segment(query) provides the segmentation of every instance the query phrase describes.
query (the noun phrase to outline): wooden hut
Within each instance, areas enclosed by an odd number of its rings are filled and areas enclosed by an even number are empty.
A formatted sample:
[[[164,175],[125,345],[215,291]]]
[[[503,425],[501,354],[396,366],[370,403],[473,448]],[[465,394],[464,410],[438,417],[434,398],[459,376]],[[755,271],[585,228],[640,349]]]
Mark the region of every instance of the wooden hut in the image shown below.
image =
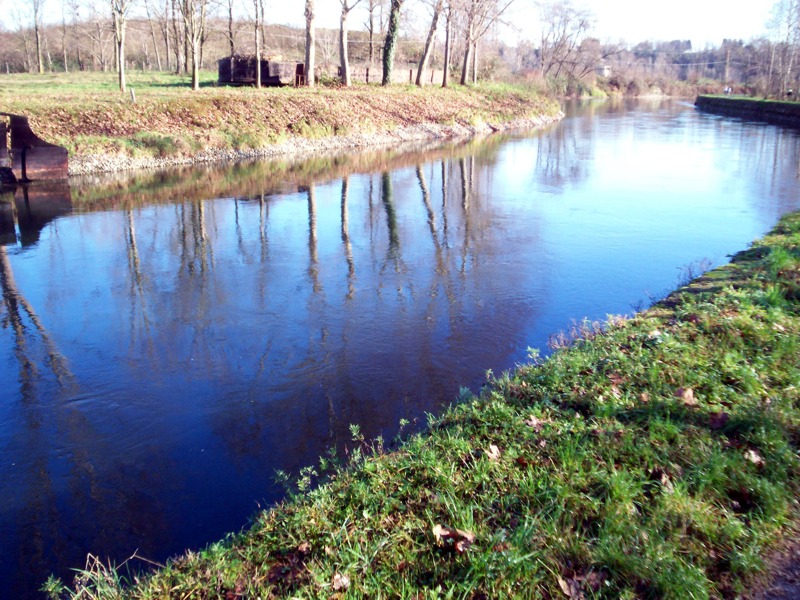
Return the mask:
[[[220,85],[256,85],[256,61],[253,55],[235,55],[218,60],[218,81]],[[262,58],[260,61],[261,79],[262,86],[277,86],[296,85],[296,75],[298,67],[297,63],[281,62]]]

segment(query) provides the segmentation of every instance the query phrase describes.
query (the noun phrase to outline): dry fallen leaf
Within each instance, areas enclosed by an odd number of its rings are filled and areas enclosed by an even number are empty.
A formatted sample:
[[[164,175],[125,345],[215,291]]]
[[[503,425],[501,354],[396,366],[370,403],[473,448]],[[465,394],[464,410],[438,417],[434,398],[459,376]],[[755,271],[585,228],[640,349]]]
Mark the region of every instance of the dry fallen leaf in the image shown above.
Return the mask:
[[[575,579],[570,579],[566,580],[561,577],[557,578],[559,586],[564,594],[568,597],[582,600],[585,597],[581,590],[581,583]]]
[[[350,584],[350,580],[348,576],[339,573],[335,573],[333,579],[333,589],[336,591],[342,591],[348,589]]]
[[[433,527],[433,532],[437,542],[441,545],[454,548],[459,553],[463,553],[474,543],[476,536],[472,532],[455,529],[450,529],[438,524]]]
[[[745,459],[754,464],[758,466],[761,466],[765,464],[765,460],[757,451],[752,449],[748,449],[744,454]]]
[[[530,418],[524,421],[524,424],[534,429],[534,431],[539,432],[541,431],[546,421],[541,420],[536,417],[532,415]]]
[[[676,393],[676,397],[680,398],[687,406],[697,406],[698,403],[694,396],[693,388],[679,388]]]
[[[304,554],[308,553],[310,551],[311,547],[309,543],[307,542],[302,542],[297,548],[297,552]]]
[[[495,444],[491,444],[486,452],[486,454],[489,460],[495,461],[499,459],[501,455],[499,448]]]

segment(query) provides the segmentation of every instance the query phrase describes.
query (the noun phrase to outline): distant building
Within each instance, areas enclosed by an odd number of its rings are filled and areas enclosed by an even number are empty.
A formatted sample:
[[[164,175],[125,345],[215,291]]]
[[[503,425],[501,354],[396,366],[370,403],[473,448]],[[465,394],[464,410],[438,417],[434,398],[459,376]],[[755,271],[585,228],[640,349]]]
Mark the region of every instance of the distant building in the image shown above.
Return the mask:
[[[595,74],[599,77],[604,77],[606,78],[611,76],[612,70],[609,65],[600,65],[595,68]]]
[[[218,84],[223,85],[256,85],[256,61],[253,55],[235,55],[218,60]],[[300,63],[281,62],[262,58],[260,61],[261,79],[262,86],[293,86],[303,83],[304,64]]]

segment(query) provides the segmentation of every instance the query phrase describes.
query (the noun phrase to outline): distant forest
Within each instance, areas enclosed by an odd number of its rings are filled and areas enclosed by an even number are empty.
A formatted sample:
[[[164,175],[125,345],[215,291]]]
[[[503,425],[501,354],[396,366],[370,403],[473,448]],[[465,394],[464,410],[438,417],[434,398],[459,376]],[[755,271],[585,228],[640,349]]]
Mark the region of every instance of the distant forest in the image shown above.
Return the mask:
[[[306,16],[307,28],[272,25],[264,11],[264,0],[21,0],[11,7],[0,25],[0,70],[6,73],[72,71],[120,71],[119,56],[122,51],[124,69],[171,71],[180,74],[198,69],[215,70],[219,59],[234,55],[254,55],[287,62],[308,62],[307,42],[310,38],[316,62],[311,63],[320,78],[337,78],[345,61],[358,66],[380,65],[393,11],[399,15],[399,34],[393,47],[394,65],[443,69],[461,83],[488,80],[538,82],[557,94],[591,93],[596,87],[634,95],[658,87],[668,94],[677,84],[700,85],[713,83],[756,95],[783,97],[800,82],[800,0],[780,0],[775,4],[772,21],[759,39],[725,41],[717,48],[695,49],[687,40],[607,44],[593,36],[593,14],[567,1],[538,2],[538,38],[508,45],[508,9],[516,0],[339,0],[346,30],[315,28],[309,38],[309,5],[313,14],[313,0],[292,0]],[[356,19],[350,12],[357,5],[360,10]]]

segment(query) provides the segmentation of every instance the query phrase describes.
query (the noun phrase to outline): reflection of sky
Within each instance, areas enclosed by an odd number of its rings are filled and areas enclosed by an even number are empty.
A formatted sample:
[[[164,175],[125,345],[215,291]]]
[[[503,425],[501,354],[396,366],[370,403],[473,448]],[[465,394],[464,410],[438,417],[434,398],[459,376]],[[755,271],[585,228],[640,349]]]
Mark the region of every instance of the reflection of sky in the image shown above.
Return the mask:
[[[478,386],[486,369],[505,370],[574,319],[631,311],[632,305],[674,287],[681,266],[705,257],[719,263],[769,227],[780,212],[796,205],[797,139],[776,130],[698,115],[691,109],[666,105],[634,113],[597,107],[598,117],[569,119],[549,131],[468,156],[424,163],[422,173],[429,193],[426,207],[414,166],[391,172],[391,197],[383,193],[380,172],[349,176],[346,232],[342,230],[342,180],[316,183],[311,204],[307,190],[239,200],[231,198],[145,205],[130,211],[87,212],[52,221],[36,246],[9,252],[14,279],[71,369],[70,383],[60,388],[48,370],[45,347],[28,322],[24,349],[8,326],[0,329],[0,375],[7,384],[0,410],[0,492],[6,500],[0,522],[3,581],[25,563],[39,572],[79,565],[86,551],[106,552],[123,559],[136,548],[153,558],[206,542],[242,525],[259,501],[274,500],[273,472],[310,463],[330,446],[347,442],[349,423],[360,423],[367,434],[392,433],[400,418],[416,418],[454,398],[460,384]],[[19,388],[21,351],[39,368],[25,397]],[[26,539],[41,539],[41,549],[22,543]],[[442,164],[449,182],[443,194]]]

